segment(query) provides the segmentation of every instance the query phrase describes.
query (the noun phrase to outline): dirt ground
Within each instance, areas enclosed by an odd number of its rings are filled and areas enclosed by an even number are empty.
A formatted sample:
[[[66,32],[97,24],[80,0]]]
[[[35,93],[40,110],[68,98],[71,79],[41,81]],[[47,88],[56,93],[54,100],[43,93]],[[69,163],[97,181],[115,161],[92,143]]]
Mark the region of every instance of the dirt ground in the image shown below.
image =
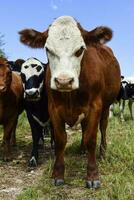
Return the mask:
[[[13,157],[14,159],[10,162],[6,162],[6,163],[2,161],[2,154],[0,153],[0,200],[14,200],[16,199],[16,195],[20,193],[24,190],[31,186],[37,182],[38,182],[41,177],[41,175],[43,172],[43,164],[47,159],[50,154],[54,155],[54,151],[50,149],[50,144],[45,144],[43,149],[39,149],[39,164],[37,168],[33,168],[33,169],[28,167],[28,160],[30,157],[31,147],[32,147],[31,143],[29,144],[23,142],[25,141],[18,143],[16,147],[14,147],[12,151],[13,153]],[[1,152],[2,147],[0,147],[0,152]]]
[[[2,150],[1,143],[2,141],[0,139],[0,200],[15,200],[17,195],[29,187],[35,184],[40,180],[41,176],[43,173],[44,168],[44,164],[48,159],[50,156],[54,159],[54,150],[51,149],[50,141],[50,137],[46,138],[46,140],[44,143],[44,148],[39,150],[39,164],[37,168],[33,168],[33,169],[28,167],[28,159],[30,158],[31,148],[32,148],[31,133],[28,133],[24,140],[19,140],[16,147],[12,148],[12,155],[14,159],[10,162],[6,163],[2,161]],[[73,134],[76,130],[76,129],[72,129],[70,130],[67,126],[68,140],[68,144],[69,142],[69,135]],[[77,130],[77,132],[79,128],[77,126]]]

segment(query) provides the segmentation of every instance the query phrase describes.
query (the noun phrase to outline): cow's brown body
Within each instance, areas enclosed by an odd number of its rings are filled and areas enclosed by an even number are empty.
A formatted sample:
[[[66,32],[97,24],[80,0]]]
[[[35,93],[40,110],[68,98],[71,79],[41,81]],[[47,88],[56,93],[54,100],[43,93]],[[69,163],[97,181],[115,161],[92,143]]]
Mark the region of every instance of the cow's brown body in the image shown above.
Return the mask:
[[[101,135],[100,156],[105,157],[106,143],[106,129],[108,121],[109,108],[110,104],[114,101],[118,94],[120,86],[120,72],[118,63],[112,52],[109,52],[109,48],[101,46],[94,47],[89,46],[86,51],[83,58],[81,65],[81,71],[79,80],[80,82],[80,89],[70,92],[64,93],[51,90],[49,80],[50,82],[50,71],[48,67],[47,78],[48,95],[49,109],[51,119],[55,128],[56,152],[57,157],[56,160],[53,173],[54,178],[63,179],[64,169],[64,161],[63,154],[67,138],[66,139],[65,125],[65,121],[69,126],[74,126],[80,114],[84,113],[85,117],[81,122],[83,133],[83,139],[82,143],[84,147],[87,147],[89,153],[88,156],[88,163],[87,180],[93,181],[98,179],[98,172],[96,164],[96,158],[95,154],[96,148],[96,141],[98,125],[100,126]]]
[[[22,103],[23,93],[23,89],[20,76],[15,73],[10,71],[9,66],[6,60],[1,58],[0,59],[0,124],[2,124],[4,128],[3,142],[4,148],[4,160],[6,161],[11,159],[10,144],[15,142],[15,133],[18,117],[18,116],[22,111]]]
[[[46,82],[48,94],[49,113],[54,127],[55,145],[56,159],[53,171],[53,176],[55,180],[55,184],[59,185],[64,183],[64,172],[65,168],[64,163],[64,150],[66,145],[67,139],[65,128],[65,122],[72,127],[81,118],[82,134],[83,134],[82,141],[82,146],[88,150],[88,156],[87,173],[86,184],[88,188],[97,188],[100,184],[96,160],[96,143],[98,126],[100,127],[101,135],[100,155],[104,157],[106,148],[106,130],[108,121],[109,107],[116,98],[120,88],[120,67],[110,48],[104,45],[104,43],[112,38],[112,31],[106,27],[99,27],[89,32],[85,30],[78,23],[77,25],[80,31],[86,46],[86,50],[82,42],[79,42],[79,50],[75,52],[72,47],[72,43],[70,43],[72,49],[72,53],[67,45],[69,40],[73,42],[71,39],[71,34],[66,36],[66,31],[65,33],[61,38],[68,49],[61,48],[66,52],[60,53],[58,56],[54,50],[56,47],[59,52],[58,41],[57,34],[56,37],[57,43],[55,42],[52,30],[55,30],[57,20],[51,29],[50,35],[48,30],[42,33],[36,31],[32,29],[27,29],[20,32],[21,36],[21,41],[25,44],[34,48],[42,47],[46,44],[49,59],[55,58],[57,66],[54,67],[51,59],[52,66],[48,63],[48,67],[46,77]],[[80,74],[78,77],[79,85],[73,85],[76,77],[71,77],[65,67],[65,73],[63,70],[63,66],[61,66],[60,58],[63,59],[63,55],[66,62],[70,65],[73,56],[76,61],[76,57],[80,57],[83,54],[80,64]],[[70,17],[60,17],[59,20],[65,19],[67,23],[71,21],[74,22]],[[57,67],[57,78],[54,72],[54,68]],[[61,67],[62,71],[60,75],[59,71]],[[61,22],[61,31],[63,27]],[[74,49],[76,46],[74,42]],[[75,34],[73,36],[75,40]],[[64,65],[63,61],[61,65]],[[58,34],[60,34],[57,29]],[[81,41],[80,36],[78,36]],[[84,54],[83,49],[85,49]],[[66,58],[68,56],[68,61]]]

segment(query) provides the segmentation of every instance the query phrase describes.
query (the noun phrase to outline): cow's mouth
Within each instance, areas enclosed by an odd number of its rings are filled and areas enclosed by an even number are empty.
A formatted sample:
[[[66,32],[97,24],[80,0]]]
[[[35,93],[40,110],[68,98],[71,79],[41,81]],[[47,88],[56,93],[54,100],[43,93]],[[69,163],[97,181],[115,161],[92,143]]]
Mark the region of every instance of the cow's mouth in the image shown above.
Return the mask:
[[[30,95],[26,93],[24,93],[24,99],[28,101],[39,101],[41,97],[38,93],[38,95],[36,94]]]
[[[56,90],[60,92],[71,92],[73,90],[72,85],[71,83],[69,87],[69,84],[68,87],[57,86],[56,84]]]
[[[59,88],[61,89],[57,89],[57,91],[62,92],[71,92],[73,90],[71,89],[65,89]]]
[[[39,101],[40,99],[40,97],[34,98],[33,98],[28,97],[24,99],[27,101]]]

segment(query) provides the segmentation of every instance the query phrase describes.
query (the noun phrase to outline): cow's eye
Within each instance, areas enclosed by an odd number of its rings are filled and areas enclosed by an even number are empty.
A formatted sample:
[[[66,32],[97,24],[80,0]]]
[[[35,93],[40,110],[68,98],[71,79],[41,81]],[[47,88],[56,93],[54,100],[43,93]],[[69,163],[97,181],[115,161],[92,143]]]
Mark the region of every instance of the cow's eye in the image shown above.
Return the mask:
[[[40,72],[42,68],[39,64],[36,69],[38,73],[39,72]]]
[[[46,50],[49,54],[54,55],[56,54],[51,50],[46,47]]]
[[[27,69],[28,67],[28,65],[25,65],[24,68]]]
[[[75,56],[78,57],[83,53],[84,49],[83,45],[80,49],[75,52]]]
[[[51,52],[46,46],[46,51],[47,53],[51,53]]]

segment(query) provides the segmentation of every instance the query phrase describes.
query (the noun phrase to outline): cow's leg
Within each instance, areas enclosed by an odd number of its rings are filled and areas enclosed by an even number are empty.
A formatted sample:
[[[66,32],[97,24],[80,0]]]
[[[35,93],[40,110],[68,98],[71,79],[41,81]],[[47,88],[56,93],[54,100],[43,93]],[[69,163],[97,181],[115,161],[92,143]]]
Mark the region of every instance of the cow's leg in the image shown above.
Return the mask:
[[[132,108],[133,100],[131,99],[129,99],[128,102],[129,109],[132,121],[133,119],[134,121],[134,118]]]
[[[29,123],[31,128],[32,134],[33,144],[32,148],[31,157],[29,161],[29,166],[32,167],[36,167],[38,162],[38,148],[39,140],[42,136],[43,128],[38,124],[39,123],[35,121],[32,116],[31,113],[27,112],[27,115]]]
[[[64,184],[64,172],[65,168],[64,163],[64,151],[67,140],[67,138],[65,130],[65,123],[59,123],[56,119],[56,121],[57,122],[53,123],[54,127],[54,131],[55,145],[55,152],[56,158],[53,170],[52,177],[53,177],[55,181],[55,185],[58,186]]]
[[[86,147],[84,145],[84,133],[85,131],[83,122],[81,122],[82,136],[81,142],[80,149],[81,154],[85,154],[86,150]]]
[[[83,129],[85,129],[85,133],[83,135],[83,142],[85,147],[87,147],[88,153],[88,161],[87,170],[86,187],[89,188],[96,188],[100,187],[100,183],[99,179],[98,170],[96,162],[96,145],[98,125],[100,120],[101,107],[97,107],[97,105],[93,105],[90,111],[89,115],[83,122]]]
[[[35,123],[33,125],[32,123],[31,131],[32,129],[32,134],[33,144],[32,148],[31,157],[29,163],[30,167],[36,167],[38,163],[38,147],[39,141],[42,136],[42,131],[43,131],[42,127],[39,127],[41,126]]]
[[[124,120],[124,112],[125,104],[125,100],[121,100],[120,103],[120,118],[123,123]]]
[[[100,122],[100,127],[101,137],[100,152],[100,158],[105,158],[106,146],[107,146],[106,141],[106,130],[108,123],[109,109],[106,109],[102,111]]]
[[[114,103],[110,105],[109,114],[109,118],[111,119],[114,115]]]
[[[50,124],[50,129],[51,139],[50,144],[51,142],[51,148],[54,149],[55,147],[55,142],[54,133],[54,129],[51,121]]]
[[[10,143],[12,146],[16,146],[16,128],[18,120],[16,120],[16,122],[13,128],[11,136]],[[3,137],[2,146],[4,146],[4,134]]]
[[[3,155],[3,160],[6,161],[10,161],[12,159],[11,156],[11,145],[10,143],[11,139],[11,135],[13,131],[15,126],[16,126],[16,119],[12,119],[9,121],[5,123],[7,124],[4,124],[4,129],[3,144],[3,152],[4,150]]]
[[[16,129],[18,121],[18,119],[17,119],[14,126],[11,136],[11,142],[10,142],[12,146],[16,146]]]

